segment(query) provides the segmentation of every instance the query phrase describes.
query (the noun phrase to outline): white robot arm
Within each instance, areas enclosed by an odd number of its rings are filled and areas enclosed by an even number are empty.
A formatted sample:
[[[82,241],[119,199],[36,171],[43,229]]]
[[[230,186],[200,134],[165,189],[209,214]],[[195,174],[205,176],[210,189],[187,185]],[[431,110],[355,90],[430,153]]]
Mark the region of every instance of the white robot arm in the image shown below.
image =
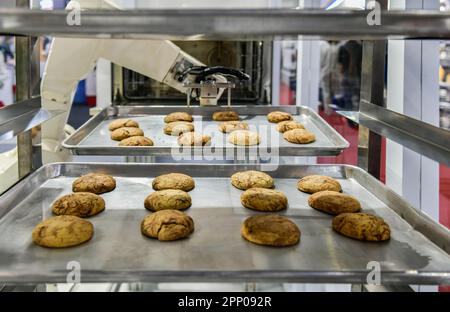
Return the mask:
[[[201,62],[188,55],[170,41],[160,40],[95,39],[55,38],[52,43],[42,79],[41,90],[42,105],[44,108],[61,110],[66,112],[42,125],[42,147],[44,163],[67,160],[68,156],[63,154],[60,147],[61,143],[64,138],[64,129],[78,82],[86,76],[95,66],[99,59],[103,58],[156,80],[165,83],[185,94],[186,89],[183,85],[185,81],[179,81],[179,74],[191,66],[204,66]],[[82,9],[91,8],[118,8],[107,0],[80,0],[68,4],[69,10],[73,4],[80,5]]]

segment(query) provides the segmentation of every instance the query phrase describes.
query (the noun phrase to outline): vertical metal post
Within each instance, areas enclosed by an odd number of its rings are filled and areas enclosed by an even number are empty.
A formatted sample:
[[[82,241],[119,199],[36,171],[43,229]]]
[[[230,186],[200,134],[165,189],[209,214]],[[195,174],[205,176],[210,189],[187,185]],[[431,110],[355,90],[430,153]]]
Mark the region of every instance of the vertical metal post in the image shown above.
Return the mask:
[[[385,78],[386,40],[381,40],[377,41],[363,41],[362,71],[361,78],[361,99],[379,106],[385,106],[384,95]],[[360,125],[359,130],[358,155],[358,165],[379,180],[381,174],[380,170],[381,160],[381,136]],[[379,1],[382,10],[387,10],[387,0]]]
[[[39,46],[39,39],[32,37],[16,37],[15,43],[16,47],[16,101],[26,100],[39,93],[40,71],[39,67],[40,63]],[[31,130],[18,135],[17,140],[18,164],[19,178],[22,178],[32,171],[33,167],[33,160],[32,141]],[[30,8],[30,0],[16,0],[16,6]]]

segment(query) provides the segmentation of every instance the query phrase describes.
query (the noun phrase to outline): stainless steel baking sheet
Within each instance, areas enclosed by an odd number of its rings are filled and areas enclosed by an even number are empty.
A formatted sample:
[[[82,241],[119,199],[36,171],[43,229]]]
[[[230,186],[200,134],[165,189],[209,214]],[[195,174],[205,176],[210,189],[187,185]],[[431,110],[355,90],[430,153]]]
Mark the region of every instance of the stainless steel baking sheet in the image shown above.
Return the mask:
[[[213,165],[99,164],[66,163],[46,165],[25,179],[0,198],[0,282],[66,282],[68,262],[77,261],[81,265],[81,282],[140,281],[154,282],[257,281],[307,282],[316,283],[365,283],[369,261],[376,261],[381,265],[381,283],[412,284],[441,284],[450,282],[450,236],[449,231],[415,210],[383,185],[360,169],[350,166],[329,165],[299,166],[285,165],[270,173],[275,179],[276,189],[285,192],[289,201],[289,208],[282,213],[298,224],[302,232],[301,243],[295,247],[275,248],[254,245],[240,237],[240,225],[245,218],[257,212],[243,208],[239,202],[241,191],[231,186],[229,177],[236,171],[251,169],[266,169],[258,165]],[[71,191],[71,183],[76,177],[92,171],[108,173],[117,178],[117,189],[102,195],[106,202],[106,211],[89,219],[95,225],[94,239],[83,245],[68,249],[52,250],[33,245],[30,232],[41,220],[51,216],[50,206],[56,198]],[[392,231],[392,240],[382,243],[367,243],[344,237],[331,230],[332,217],[310,208],[307,203],[308,195],[296,190],[297,179],[311,173],[328,175],[339,179],[345,192],[355,196],[361,201],[364,211],[377,214],[388,222]],[[162,242],[144,237],[140,234],[140,222],[149,212],[143,208],[144,198],[152,192],[151,185],[153,177],[167,172],[182,172],[194,177],[197,186],[190,193],[194,204],[185,212],[193,217],[196,231],[187,239],[171,242]]]
[[[118,106],[105,109],[95,116],[63,142],[63,147],[69,149],[73,154],[82,155],[112,155],[135,156],[150,156],[173,155],[174,147],[178,148],[176,137],[163,134],[164,116],[174,111],[183,111],[191,113],[194,117],[194,123],[196,130],[212,137],[211,145],[204,148],[188,148],[190,152],[200,153],[207,156],[216,155],[222,151],[221,155],[229,155],[244,148],[235,146],[227,141],[227,135],[220,132],[217,127],[218,122],[211,120],[213,112],[227,109],[227,107],[212,107],[158,106]],[[235,106],[231,108],[239,113],[242,120],[249,123],[250,129],[259,133],[261,137],[261,143],[256,147],[245,148],[253,156],[317,156],[338,155],[345,149],[349,147],[349,143],[329,125],[316,113],[307,107],[269,106]],[[117,141],[111,140],[108,125],[113,119],[124,118],[130,117],[139,122],[144,133],[153,140],[155,145],[151,147],[119,147]],[[270,112],[276,110],[286,111],[294,115],[294,119],[304,124],[306,128],[316,135],[316,142],[300,145],[287,142],[276,129],[276,125],[268,122],[266,116]]]

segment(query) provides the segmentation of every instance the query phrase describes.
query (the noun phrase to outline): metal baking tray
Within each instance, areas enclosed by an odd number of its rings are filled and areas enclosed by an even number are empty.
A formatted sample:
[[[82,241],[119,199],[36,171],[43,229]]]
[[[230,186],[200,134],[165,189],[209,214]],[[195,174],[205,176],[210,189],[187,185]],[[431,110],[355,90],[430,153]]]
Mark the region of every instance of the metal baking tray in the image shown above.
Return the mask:
[[[267,168],[260,165],[196,165],[59,163],[44,166],[23,180],[0,198],[0,281],[9,283],[22,282],[66,282],[67,264],[71,261],[78,261],[81,268],[81,282],[125,282],[129,281],[158,282],[221,282],[225,281],[250,282],[366,283],[367,265],[370,261],[378,261],[381,267],[381,282],[392,284],[450,284],[450,232],[410,206],[392,191],[357,167],[343,165],[281,166],[269,173],[275,178],[276,189],[285,192],[289,201],[289,208],[280,214],[290,217],[302,231],[301,242],[296,247],[276,248],[254,245],[240,237],[240,223],[250,215],[259,213],[243,208],[240,203],[241,191],[231,186],[229,177],[236,171]],[[71,184],[74,179],[89,172],[104,172],[117,177],[117,189],[102,195],[106,202],[106,211],[89,219],[94,224],[95,234],[91,241],[78,247],[55,250],[39,247],[32,243],[31,234],[33,227],[42,220],[51,216],[50,206],[56,198],[71,191]],[[345,192],[355,196],[361,201],[364,211],[377,214],[389,223],[392,233],[391,241],[379,243],[362,242],[336,234],[331,227],[332,217],[310,208],[307,203],[308,195],[296,190],[297,179],[308,174],[325,174],[339,179]],[[144,199],[151,191],[152,177],[168,172],[183,172],[195,178],[196,186],[190,193],[194,204],[185,212],[194,218],[195,231],[188,239],[171,242],[161,242],[141,236],[139,223],[149,212],[143,208]]]
[[[114,106],[103,110],[87,122],[63,142],[63,147],[78,155],[111,155],[134,156],[149,156],[178,155],[188,152],[198,155],[211,156],[223,155],[236,157],[239,150],[246,150],[250,156],[327,156],[338,155],[345,149],[349,147],[349,143],[315,112],[308,107],[282,106],[232,106],[231,108],[240,114],[242,120],[249,123],[250,129],[259,133],[261,137],[261,143],[256,147],[237,147],[227,141],[227,135],[220,132],[217,127],[218,123],[210,118],[215,111],[228,110],[228,107],[216,107],[158,106]],[[211,145],[207,147],[185,148],[182,153],[178,152],[177,138],[163,133],[164,119],[165,115],[177,111],[184,111],[193,115],[195,128],[212,137]],[[111,140],[108,125],[113,119],[132,118],[139,122],[144,133],[154,141],[155,145],[151,147],[119,147],[117,141]],[[275,124],[268,123],[266,115],[271,112],[276,110],[290,112],[296,120],[304,124],[306,128],[316,135],[316,142],[302,145],[287,142],[277,130]]]

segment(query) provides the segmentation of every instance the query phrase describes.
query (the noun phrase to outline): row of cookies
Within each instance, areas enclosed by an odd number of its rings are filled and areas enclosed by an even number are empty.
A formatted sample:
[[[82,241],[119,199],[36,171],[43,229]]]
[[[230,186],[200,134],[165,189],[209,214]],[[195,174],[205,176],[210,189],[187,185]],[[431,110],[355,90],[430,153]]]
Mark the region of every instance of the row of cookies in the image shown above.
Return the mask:
[[[111,122],[108,126],[112,140],[120,141],[119,146],[152,146],[154,145],[153,141],[149,138],[144,136],[144,132],[139,128],[139,123],[131,119],[118,119]]]
[[[332,222],[332,226],[335,231],[346,236],[365,241],[384,241],[390,239],[390,229],[388,224],[380,217],[365,213],[359,213],[361,209],[361,205],[359,201],[352,196],[342,193],[342,188],[339,182],[331,177],[316,175],[313,175],[304,177],[298,181],[297,186],[298,190],[311,194],[308,199],[308,203],[312,208],[335,216]],[[286,209],[288,205],[287,197],[281,192],[272,190],[274,186],[273,179],[265,173],[254,171],[236,172],[231,178],[232,185],[241,190],[246,190],[241,195],[241,202],[244,207],[255,210],[265,212],[274,212]]]
[[[96,174],[91,173],[77,178],[72,184],[72,189],[73,193],[64,195],[56,200],[52,205],[52,212],[55,216],[47,219],[41,222],[33,229],[32,236],[33,241],[38,245],[43,247],[58,248],[69,247],[78,245],[88,241],[93,237],[94,231],[94,227],[92,223],[85,219],[98,214],[105,210],[105,200],[99,195],[116,189],[116,182],[114,178],[108,175],[98,173]]]
[[[179,136],[177,141],[180,146],[203,146],[211,144],[211,137],[195,131],[194,126],[192,123],[193,118],[190,114],[183,112],[175,112],[166,116],[164,120],[166,124],[164,127],[164,133],[170,135]],[[260,143],[260,138],[258,134],[247,130],[249,127],[247,123],[239,121],[239,115],[233,111],[219,111],[212,114],[212,119],[216,121],[222,121],[218,126],[220,132],[227,133],[231,133],[228,139],[229,142],[235,145],[241,145],[245,146],[252,145],[256,145]]]
[[[316,139],[315,135],[306,129],[302,124],[295,121],[294,120],[292,115],[286,112],[275,111],[268,114],[267,118],[269,122],[277,124],[277,130],[283,134],[283,138],[287,141],[291,143],[298,144],[308,144],[314,142]]]
[[[250,170],[236,173],[231,176],[231,184],[235,187],[244,191],[240,196],[241,204],[246,208],[262,212],[275,212],[283,210],[288,207],[288,200],[285,194],[279,191],[273,190],[274,186],[273,178],[264,172]],[[295,223],[286,217],[274,214],[266,215],[255,215],[248,218],[241,224],[241,235],[247,240],[255,244],[278,247],[285,247],[295,245],[300,241],[301,231]]]
[[[141,233],[146,236],[151,238],[155,238],[161,241],[171,241],[181,239],[189,236],[194,230],[194,222],[192,218],[180,210],[188,209],[192,204],[192,200],[188,192],[195,188],[195,181],[188,175],[177,173],[171,173],[157,176],[152,182],[152,187],[155,191],[146,197],[144,203],[144,207],[148,210],[152,211],[153,213],[145,217],[141,223]]]

